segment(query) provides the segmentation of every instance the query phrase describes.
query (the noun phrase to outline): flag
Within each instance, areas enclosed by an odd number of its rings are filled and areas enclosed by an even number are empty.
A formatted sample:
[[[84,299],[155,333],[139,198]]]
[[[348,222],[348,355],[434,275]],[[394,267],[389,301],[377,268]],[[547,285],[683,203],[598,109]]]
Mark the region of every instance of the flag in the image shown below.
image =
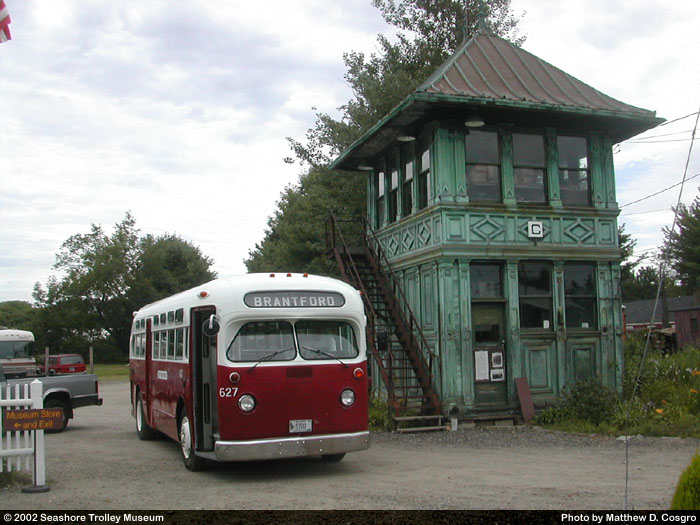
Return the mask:
[[[7,8],[6,8],[4,0],[0,0],[0,43],[4,42],[11,39],[11,33],[10,35],[9,25],[11,21]]]

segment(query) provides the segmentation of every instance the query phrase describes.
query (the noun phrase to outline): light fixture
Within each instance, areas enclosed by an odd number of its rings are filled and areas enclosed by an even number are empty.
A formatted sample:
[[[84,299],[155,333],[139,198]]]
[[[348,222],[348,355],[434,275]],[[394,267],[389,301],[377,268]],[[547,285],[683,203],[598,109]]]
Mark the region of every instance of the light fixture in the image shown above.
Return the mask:
[[[371,166],[367,165],[358,165],[357,168],[358,170],[365,171],[372,171],[375,169]]]
[[[472,128],[476,128],[481,127],[485,125],[485,123],[483,119],[477,112],[473,112],[464,122],[465,126]]]
[[[405,135],[403,136],[399,136],[397,137],[397,141],[402,142],[411,142],[416,140],[415,136]]]

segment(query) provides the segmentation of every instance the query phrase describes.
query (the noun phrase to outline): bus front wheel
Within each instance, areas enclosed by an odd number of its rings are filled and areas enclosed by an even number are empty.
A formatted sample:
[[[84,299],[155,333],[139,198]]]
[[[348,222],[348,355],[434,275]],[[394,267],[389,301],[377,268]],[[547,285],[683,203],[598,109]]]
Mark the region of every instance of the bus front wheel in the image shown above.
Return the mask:
[[[187,415],[183,415],[180,420],[179,431],[179,436],[183,461],[187,469],[194,471],[198,471],[202,470],[206,467],[207,463],[206,459],[200,457],[195,454],[192,427],[189,419]]]

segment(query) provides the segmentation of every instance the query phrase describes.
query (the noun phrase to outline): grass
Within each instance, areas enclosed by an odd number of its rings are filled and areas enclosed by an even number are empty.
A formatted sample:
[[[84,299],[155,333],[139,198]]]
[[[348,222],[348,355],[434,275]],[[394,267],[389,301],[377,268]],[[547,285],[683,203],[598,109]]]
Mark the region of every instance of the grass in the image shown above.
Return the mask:
[[[0,490],[15,488],[31,485],[32,483],[32,477],[29,473],[21,471],[15,471],[11,472],[0,472]]]
[[[99,380],[128,380],[130,376],[129,368],[128,364],[94,364],[94,372],[98,377]]]

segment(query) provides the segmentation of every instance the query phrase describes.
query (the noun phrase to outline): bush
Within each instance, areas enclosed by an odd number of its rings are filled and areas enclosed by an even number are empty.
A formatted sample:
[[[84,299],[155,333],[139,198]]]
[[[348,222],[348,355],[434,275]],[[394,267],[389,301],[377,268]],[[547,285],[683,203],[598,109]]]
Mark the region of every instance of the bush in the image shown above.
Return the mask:
[[[563,404],[568,410],[573,418],[579,421],[593,423],[591,424],[598,425],[605,421],[609,421],[612,417],[618,402],[617,394],[610,389],[606,387],[596,378],[576,383],[572,389],[565,391],[563,398]]]
[[[700,349],[688,347],[671,354],[665,354],[650,346],[640,372],[640,367],[645,341],[644,337],[632,336],[625,343],[625,368],[623,376],[623,401],[618,400],[615,394],[597,381],[585,381],[563,392],[559,403],[554,407],[539,413],[534,420],[535,424],[554,426],[564,430],[605,432],[662,436],[700,437]]]
[[[695,510],[700,509],[700,453],[696,453],[690,464],[681,475],[671,503],[671,510]]]
[[[617,394],[605,386],[596,378],[576,383],[571,389],[565,389],[559,404],[544,411],[535,418],[535,423],[544,425],[560,423],[566,421],[575,421],[581,423],[589,423],[595,426],[611,420],[619,403]]]
[[[387,431],[392,429],[393,424],[390,415],[390,409],[388,401],[384,398],[376,396],[371,396],[369,404],[369,426],[371,430],[380,431]]]

